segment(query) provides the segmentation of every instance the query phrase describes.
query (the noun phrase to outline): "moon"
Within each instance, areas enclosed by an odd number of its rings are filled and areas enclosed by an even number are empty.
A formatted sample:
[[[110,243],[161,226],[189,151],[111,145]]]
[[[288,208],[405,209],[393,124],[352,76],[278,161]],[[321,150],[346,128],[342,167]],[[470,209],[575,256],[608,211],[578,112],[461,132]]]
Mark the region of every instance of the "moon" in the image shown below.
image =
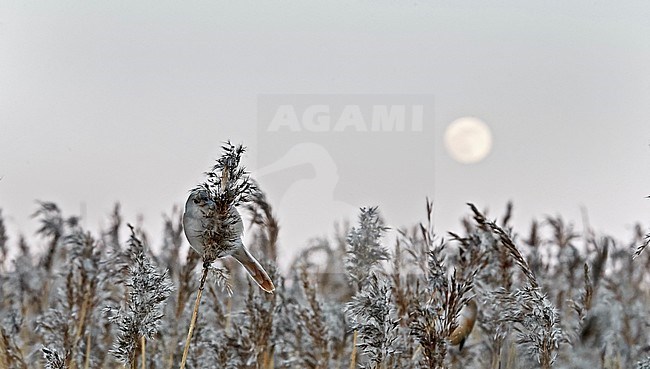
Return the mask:
[[[451,157],[459,163],[468,164],[477,163],[484,159],[490,153],[492,146],[492,137],[491,132],[487,124],[478,118],[472,117],[462,117],[452,122],[447,128],[444,135],[444,143],[447,151]]]

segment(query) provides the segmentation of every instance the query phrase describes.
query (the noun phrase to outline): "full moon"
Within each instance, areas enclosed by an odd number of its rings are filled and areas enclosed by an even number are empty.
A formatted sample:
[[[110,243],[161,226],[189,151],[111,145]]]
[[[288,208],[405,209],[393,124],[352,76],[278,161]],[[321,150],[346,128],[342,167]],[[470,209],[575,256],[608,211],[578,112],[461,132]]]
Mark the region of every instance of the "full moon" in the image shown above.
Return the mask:
[[[489,127],[481,120],[474,117],[462,117],[452,122],[447,128],[444,135],[444,143],[448,153],[452,158],[458,162],[466,164],[476,163],[482,160],[488,155],[491,150],[492,144],[492,136]]]

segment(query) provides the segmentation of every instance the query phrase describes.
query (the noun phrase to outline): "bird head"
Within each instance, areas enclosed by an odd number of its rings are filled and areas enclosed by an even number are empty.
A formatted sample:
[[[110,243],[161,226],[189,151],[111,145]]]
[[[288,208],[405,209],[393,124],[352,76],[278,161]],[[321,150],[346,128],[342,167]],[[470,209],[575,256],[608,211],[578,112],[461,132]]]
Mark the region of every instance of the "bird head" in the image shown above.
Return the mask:
[[[208,206],[209,207],[214,204],[214,202],[211,197],[209,191],[203,188],[197,188],[192,190],[188,199],[186,206],[188,206],[192,204],[201,208]]]

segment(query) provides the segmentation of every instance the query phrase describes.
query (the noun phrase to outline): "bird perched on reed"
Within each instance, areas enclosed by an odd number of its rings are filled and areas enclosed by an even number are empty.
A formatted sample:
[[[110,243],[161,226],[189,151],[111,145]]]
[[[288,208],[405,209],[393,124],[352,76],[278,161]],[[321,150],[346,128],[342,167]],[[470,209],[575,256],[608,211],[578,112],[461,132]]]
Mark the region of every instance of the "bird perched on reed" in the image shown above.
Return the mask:
[[[473,298],[467,304],[461,311],[459,318],[458,325],[454,331],[450,334],[449,339],[452,345],[459,345],[459,350],[463,350],[462,349],[466,340],[469,336],[474,326],[477,314],[477,305]]]
[[[236,259],[246,270],[257,284],[265,291],[271,293],[275,290],[273,282],[257,260],[253,257],[244,245],[241,238],[243,231],[243,224],[240,214],[232,204],[228,209],[219,209],[209,190],[205,188],[200,187],[191,191],[186,203],[183,218],[183,225],[185,234],[192,248],[209,261],[230,255]]]

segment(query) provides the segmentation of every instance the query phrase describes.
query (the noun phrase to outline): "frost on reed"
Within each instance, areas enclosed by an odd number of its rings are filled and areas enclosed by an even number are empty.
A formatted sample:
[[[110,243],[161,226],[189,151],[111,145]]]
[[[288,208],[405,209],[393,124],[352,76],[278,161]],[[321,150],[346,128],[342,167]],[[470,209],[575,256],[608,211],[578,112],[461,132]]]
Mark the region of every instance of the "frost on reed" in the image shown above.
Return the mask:
[[[479,226],[491,233],[500,248],[512,258],[524,276],[526,282],[523,287],[512,291],[500,288],[490,293],[488,299],[495,302],[494,310],[498,310],[497,321],[501,323],[514,323],[513,329],[517,332],[517,342],[527,354],[535,358],[543,369],[550,368],[555,361],[562,335],[557,310],[542,292],[536,277],[530,268],[528,263],[510,237],[504,230],[495,223],[487,220],[474,206],[470,204],[475,219]]]
[[[346,311],[350,317],[350,327],[358,332],[358,346],[367,358],[367,363],[362,363],[361,368],[390,368],[394,367],[399,348],[397,344],[398,334],[398,322],[391,300],[391,292],[389,283],[385,279],[381,279],[374,274],[370,274],[363,289],[353,297],[346,307]]]
[[[129,262],[127,268],[127,276],[123,283],[127,289],[126,301],[123,307],[106,307],[109,322],[113,323],[117,328],[117,336],[111,352],[122,364],[135,366],[136,351],[139,349],[141,353],[141,360],[145,362],[146,339],[154,339],[161,325],[161,320],[164,316],[164,305],[173,290],[173,286],[166,272],[161,272],[154,266],[146,255],[143,243],[136,236],[134,230],[131,226],[131,234],[128,244]]]
[[[387,278],[375,274],[381,270],[380,262],[390,259],[388,251],[382,243],[381,237],[387,228],[383,226],[383,222],[376,207],[361,208],[358,225],[350,230],[347,237],[348,248],[346,260],[346,268],[350,281],[355,284],[358,290],[346,307],[346,312],[350,319],[350,326],[358,337],[357,346],[364,356],[359,361],[361,368],[370,368],[393,367],[395,363],[395,357],[399,352],[395,344],[398,337],[397,329],[398,321],[394,308],[391,303],[391,291]],[[357,360],[354,351],[352,360]]]
[[[223,152],[210,172],[206,172],[207,180],[196,188],[206,191],[209,197],[214,203],[214,207],[206,207],[204,217],[208,219],[216,219],[215,221],[205,222],[202,235],[203,245],[203,257],[204,263],[210,263],[219,258],[229,254],[237,247],[237,242],[240,237],[236,225],[240,220],[238,214],[231,209],[249,203],[258,190],[255,184],[250,178],[244,167],[240,164],[242,155],[245,151],[245,147],[241,145],[234,145],[228,142],[222,148]]]
[[[347,237],[347,242],[349,246],[346,262],[346,268],[349,278],[360,290],[371,275],[373,270],[379,268],[379,263],[388,259],[389,255],[387,249],[381,244],[380,239],[382,235],[386,230],[375,206],[368,208],[361,208],[358,227],[352,228]]]
[[[421,347],[423,356],[420,360],[420,366],[427,368],[445,368],[448,364],[448,340],[458,325],[458,319],[462,308],[469,303],[470,293],[478,266],[475,260],[466,260],[461,269],[450,269],[445,262],[445,243],[441,241],[436,241],[433,231],[433,224],[432,219],[433,205],[427,201],[427,223],[419,225],[420,237],[410,239],[411,244],[421,244],[417,248],[421,250],[426,250],[427,264],[425,271],[424,287],[418,295],[411,317],[410,329],[412,334]]]
[[[44,358],[45,364],[45,369],[64,369],[68,366],[66,366],[63,358],[56,350],[52,350],[44,347],[42,350]]]
[[[648,357],[644,359],[637,362],[635,368],[636,369],[650,369],[650,356],[648,356]]]
[[[276,284],[275,294],[263,293],[230,258],[215,260],[215,274],[206,279],[204,297],[200,302],[200,317],[192,339],[186,363],[188,368],[301,369],[354,368],[468,368],[507,369],[522,368],[594,369],[650,368],[650,253],[634,251],[647,241],[647,231],[639,225],[625,242],[578,227],[558,216],[535,220],[523,231],[512,228],[513,206],[507,205],[505,214],[492,221],[488,212],[471,207],[455,233],[434,234],[432,224],[433,204],[427,201],[422,223],[395,231],[389,239],[378,208],[363,208],[352,228],[343,225],[332,231],[332,237],[310,240],[288,264],[294,266],[283,274],[274,266],[282,240],[281,219],[276,219],[269,201],[261,191],[250,193],[249,202],[241,201],[248,213],[247,240]],[[108,215],[106,228],[96,233],[83,229],[75,216],[68,216],[52,202],[38,202],[35,220],[39,226],[38,237],[14,237],[0,214],[0,368],[120,368],[131,366],[168,369],[179,367],[203,264],[199,253],[188,251],[178,208],[165,217],[161,244],[148,245],[145,229],[127,229],[117,205]],[[475,301],[478,307],[475,324],[465,337],[462,350],[449,335],[460,327],[465,309]],[[218,174],[212,185],[219,187]]]

